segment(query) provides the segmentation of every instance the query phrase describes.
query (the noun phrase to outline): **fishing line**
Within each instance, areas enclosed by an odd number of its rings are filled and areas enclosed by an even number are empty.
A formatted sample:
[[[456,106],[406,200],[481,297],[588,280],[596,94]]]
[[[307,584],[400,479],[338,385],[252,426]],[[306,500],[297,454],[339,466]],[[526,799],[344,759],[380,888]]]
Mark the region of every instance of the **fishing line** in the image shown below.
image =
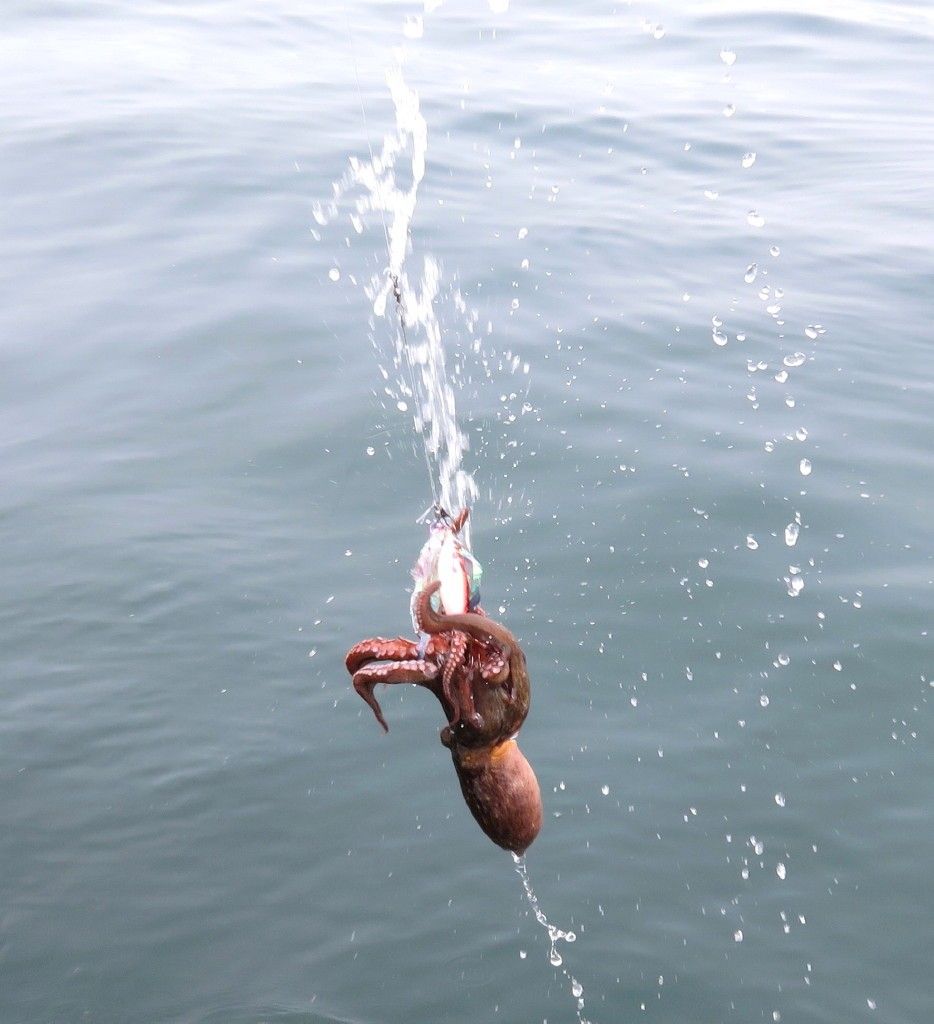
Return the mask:
[[[378,204],[387,252],[387,271],[397,307],[405,366],[408,372],[411,391],[413,396],[422,406],[418,411],[420,423],[419,432],[421,436],[425,460],[434,504],[438,505],[440,500],[436,484],[422,418],[424,404],[424,398],[418,385],[408,341],[406,329],[405,312],[399,275],[392,272],[392,248],[385,216],[386,203],[382,191],[382,183],[371,144],[368,123],[359,75],[356,49],[345,2],[342,8],[351,49],[356,89],[362,117],[365,138],[378,193]]]

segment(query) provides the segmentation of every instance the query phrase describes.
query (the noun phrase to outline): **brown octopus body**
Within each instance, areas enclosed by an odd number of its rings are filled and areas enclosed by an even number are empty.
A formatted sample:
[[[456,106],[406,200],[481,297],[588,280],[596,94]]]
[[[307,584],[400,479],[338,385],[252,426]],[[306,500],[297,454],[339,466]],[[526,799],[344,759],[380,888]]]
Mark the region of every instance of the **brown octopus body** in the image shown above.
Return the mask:
[[[395,639],[374,638],[357,644],[347,653],[346,664],[356,690],[371,708],[383,729],[389,730],[373,690],[377,683],[416,683],[432,691],[440,702],[449,723],[441,730],[441,742],[449,748],[465,801],[481,828],[495,844],[521,855],[536,837],[542,825],[542,802],[536,775],[515,741],[530,706],[530,686],[525,657],[514,635],[501,624],[475,611],[451,616],[434,611],[430,599],[440,584],[434,582],[423,590],[416,605],[417,625],[429,638],[422,652],[417,642],[400,637]],[[462,715],[459,703],[465,690],[471,695],[470,710],[475,713]],[[443,676],[452,659],[454,663],[452,686],[443,685]]]

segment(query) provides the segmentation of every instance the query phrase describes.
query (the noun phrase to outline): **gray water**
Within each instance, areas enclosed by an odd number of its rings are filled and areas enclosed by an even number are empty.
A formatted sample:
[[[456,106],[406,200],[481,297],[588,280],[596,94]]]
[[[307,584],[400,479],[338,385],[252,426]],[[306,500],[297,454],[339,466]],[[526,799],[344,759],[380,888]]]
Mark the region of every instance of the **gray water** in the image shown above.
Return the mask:
[[[629,4],[441,3],[153,2],[14,2],[5,9],[0,66],[0,646],[0,1022],[46,1022],[675,1022],[920,1024],[934,1019],[931,472],[934,16],[926,3]],[[349,167],[396,129],[387,71],[400,65],[418,96],[429,136],[405,268],[414,291],[430,256],[441,270],[434,307],[475,485],[473,549],[484,564],[484,603],[524,640],[534,687],[522,744],[543,783],[546,825],[528,856],[528,875],[548,919],[577,935],[558,969],[511,862],[470,820],[438,734],[440,710],[423,690],[386,692],[387,737],[349,686],[342,655],[360,637],[408,631],[407,588],[433,486],[397,366],[393,317],[375,317],[364,288],[388,261],[376,211],[352,227],[353,194],[323,226],[312,215]]]

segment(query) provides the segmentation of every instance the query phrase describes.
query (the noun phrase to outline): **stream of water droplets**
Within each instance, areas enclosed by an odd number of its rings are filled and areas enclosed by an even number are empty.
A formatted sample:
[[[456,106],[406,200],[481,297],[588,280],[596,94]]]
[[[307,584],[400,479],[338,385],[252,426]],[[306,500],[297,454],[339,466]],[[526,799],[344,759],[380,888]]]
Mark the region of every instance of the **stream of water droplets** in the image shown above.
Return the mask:
[[[463,465],[468,442],[457,421],[455,392],[449,376],[444,339],[435,306],[441,286],[441,268],[431,255],[423,257],[420,275],[409,274],[412,246],[410,231],[416,207],[419,186],[424,177],[429,134],[416,91],[407,85],[403,76],[403,52],[399,49],[386,76],[396,115],[395,131],[385,134],[379,153],[369,152],[369,160],[351,156],[347,172],[333,185],[333,196],[327,204],[317,204],[313,210],[316,222],[322,226],[338,214],[340,202],[353,194],[352,226],[361,234],[367,213],[378,212],[386,239],[388,264],[375,271],[363,289],[371,304],[370,336],[378,351],[377,322],[388,320],[393,325],[392,384],[398,396],[396,407],[401,413],[411,412],[414,429],[424,449],[433,497],[451,512],[472,503],[478,493],[473,476]],[[476,324],[476,318],[455,292],[456,307],[470,331]],[[411,180],[407,186],[401,183],[397,168]],[[390,379],[390,372],[380,367],[385,379]]]
[[[572,943],[576,941],[576,934],[572,931],[566,931],[551,923],[541,908],[538,898],[532,888],[525,857],[513,854],[515,869],[521,881],[526,898],[537,921],[548,934],[550,944],[549,961],[553,967],[559,969],[569,984],[571,994],[575,1001],[576,1016],[580,1024],[592,1024],[584,1015],[585,1004],[583,996],[583,986],[570,972],[564,964],[563,957],[556,945],[561,941]]]

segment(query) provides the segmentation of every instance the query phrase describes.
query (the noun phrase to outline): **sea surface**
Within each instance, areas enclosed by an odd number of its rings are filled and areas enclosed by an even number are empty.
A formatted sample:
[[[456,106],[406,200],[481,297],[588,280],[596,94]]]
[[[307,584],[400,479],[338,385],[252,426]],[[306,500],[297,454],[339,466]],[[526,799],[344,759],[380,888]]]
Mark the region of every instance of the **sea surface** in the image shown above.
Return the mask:
[[[934,102],[934,11],[928,2],[613,3],[608,1],[11,0],[0,28],[0,1016],[1,1024],[476,1024],[629,1024],[927,1024],[934,1019],[934,530]],[[528,881],[559,938],[559,967],[510,856],[485,839],[463,805],[430,694],[401,686],[380,695],[392,731],[383,735],[343,669],[346,648],[365,636],[409,634],[409,569],[426,535],[418,517],[442,490],[473,497],[472,549],[483,564],[483,605],[522,638],[534,689],[521,743],[542,782],[546,824],[527,856]],[[402,337],[388,267],[399,276],[407,335]]]

